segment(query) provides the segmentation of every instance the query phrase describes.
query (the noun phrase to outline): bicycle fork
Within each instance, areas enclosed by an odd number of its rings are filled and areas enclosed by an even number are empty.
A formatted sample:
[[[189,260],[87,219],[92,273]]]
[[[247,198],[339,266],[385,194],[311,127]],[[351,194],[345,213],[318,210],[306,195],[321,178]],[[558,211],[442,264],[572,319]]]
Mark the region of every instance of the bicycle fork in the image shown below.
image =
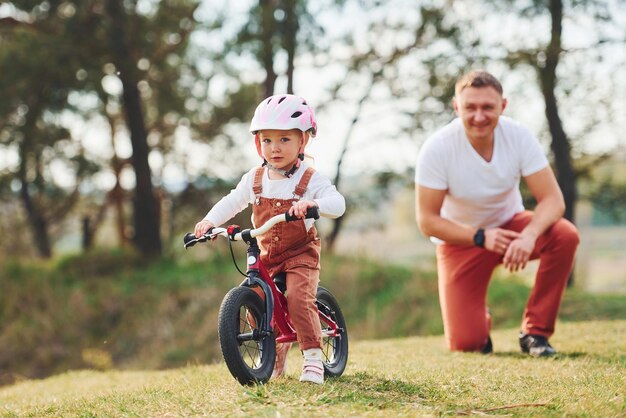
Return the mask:
[[[333,320],[335,313],[329,307],[322,303],[316,300],[316,303],[319,313],[320,318],[329,328],[322,331],[323,337],[338,337],[344,332],[344,328],[338,327],[337,323]]]
[[[267,283],[260,277],[262,266],[260,259],[260,250],[255,238],[250,238],[249,245],[247,252],[247,266],[246,277],[240,286],[252,287],[256,285],[260,287],[265,295],[265,312],[262,318],[261,324],[258,328],[253,330],[252,339],[257,341],[270,335],[274,332],[271,325],[271,320],[274,307],[274,301],[271,289]],[[243,340],[250,339],[250,336],[244,335],[239,335]]]

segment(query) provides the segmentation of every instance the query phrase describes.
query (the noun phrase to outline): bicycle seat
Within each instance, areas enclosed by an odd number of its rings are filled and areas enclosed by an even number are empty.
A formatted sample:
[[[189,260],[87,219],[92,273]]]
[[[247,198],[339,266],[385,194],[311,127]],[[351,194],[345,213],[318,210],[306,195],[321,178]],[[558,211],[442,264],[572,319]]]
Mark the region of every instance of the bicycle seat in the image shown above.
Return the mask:
[[[281,272],[274,276],[273,280],[279,290],[284,294],[286,290],[286,274],[285,272]]]

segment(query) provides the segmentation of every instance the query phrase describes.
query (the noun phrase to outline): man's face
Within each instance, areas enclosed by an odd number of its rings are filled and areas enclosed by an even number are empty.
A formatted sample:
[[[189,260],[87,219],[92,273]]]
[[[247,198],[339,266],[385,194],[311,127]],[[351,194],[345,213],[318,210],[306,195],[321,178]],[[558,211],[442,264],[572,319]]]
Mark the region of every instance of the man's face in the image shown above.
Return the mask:
[[[479,142],[489,141],[493,139],[493,133],[498,122],[499,117],[506,107],[506,100],[492,87],[465,87],[454,99],[453,104],[455,111],[462,121],[468,138],[474,143]]]

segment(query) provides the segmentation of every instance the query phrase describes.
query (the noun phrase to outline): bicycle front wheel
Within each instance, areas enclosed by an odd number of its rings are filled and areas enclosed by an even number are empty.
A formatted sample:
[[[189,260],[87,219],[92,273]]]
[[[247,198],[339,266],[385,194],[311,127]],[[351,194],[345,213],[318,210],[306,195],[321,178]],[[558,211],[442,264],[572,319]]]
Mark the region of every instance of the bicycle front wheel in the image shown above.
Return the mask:
[[[227,293],[220,308],[218,323],[218,335],[223,356],[230,373],[243,385],[248,385],[256,383],[266,383],[272,375],[276,355],[274,334],[264,335],[260,328],[265,311],[264,302],[254,291],[246,287],[236,287]]]
[[[333,320],[341,331],[339,335],[333,336],[328,335],[331,331],[330,327],[322,320],[320,320],[322,331],[322,359],[326,377],[340,377],[346,368],[348,357],[348,334],[345,320],[341,310],[337,301],[330,291],[322,287],[318,287],[317,298],[318,308]]]

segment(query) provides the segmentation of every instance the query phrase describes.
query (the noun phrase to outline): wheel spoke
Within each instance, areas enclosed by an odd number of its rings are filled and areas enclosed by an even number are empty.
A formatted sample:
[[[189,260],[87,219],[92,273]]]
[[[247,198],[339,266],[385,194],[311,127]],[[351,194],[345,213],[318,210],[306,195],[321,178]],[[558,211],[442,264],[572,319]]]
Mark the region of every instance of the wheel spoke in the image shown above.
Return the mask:
[[[255,369],[259,367],[260,363],[260,351],[257,342],[247,342],[241,346],[242,348],[241,352],[242,354],[242,358],[247,365],[251,368]]]
[[[333,331],[329,326],[322,321],[320,321],[322,330],[322,352],[325,364],[331,364],[335,361],[336,345],[336,339],[340,337],[329,337],[328,334],[331,334]]]
[[[324,339],[322,352],[326,363],[331,363],[333,362],[335,358],[336,348],[336,343],[335,338],[326,338],[328,339]]]
[[[344,318],[338,303],[332,294],[325,288],[319,286],[317,296],[317,303],[322,336],[322,360],[324,364],[325,375],[329,377],[336,377],[341,376],[345,369],[347,363],[348,351],[348,336]]]
[[[248,366],[253,369],[256,369],[260,367],[262,355],[261,347],[258,341],[254,341],[250,337],[256,327],[256,321],[252,312],[246,306],[242,306],[240,310],[239,321],[240,327],[239,325],[240,332],[237,337],[239,341],[241,357]],[[246,338],[239,338],[245,333]]]

